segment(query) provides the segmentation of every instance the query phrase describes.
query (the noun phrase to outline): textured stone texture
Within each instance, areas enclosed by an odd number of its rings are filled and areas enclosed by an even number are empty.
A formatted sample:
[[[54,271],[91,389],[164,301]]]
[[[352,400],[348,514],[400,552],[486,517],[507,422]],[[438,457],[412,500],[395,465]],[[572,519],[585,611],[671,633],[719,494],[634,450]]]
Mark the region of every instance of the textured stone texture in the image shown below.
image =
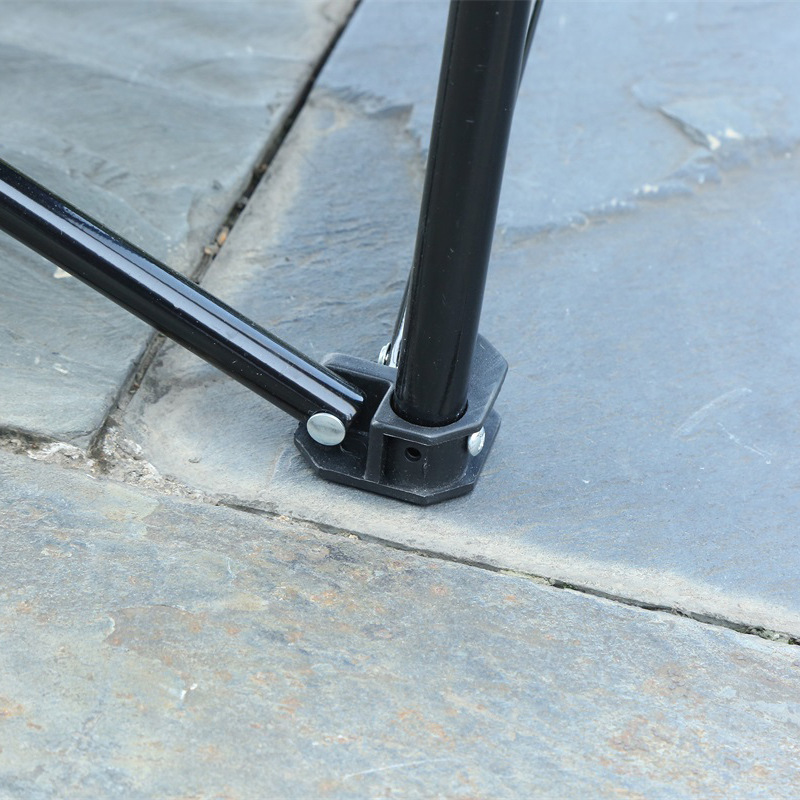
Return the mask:
[[[292,422],[177,348],[165,348],[126,417],[123,437],[141,444],[143,459],[162,473],[206,492],[404,544],[591,587],[597,591],[800,634],[800,552],[796,539],[800,466],[798,355],[800,286],[794,264],[800,212],[796,150],[800,121],[795,17],[789,6],[575,4],[553,2],[546,7],[519,106],[482,330],[510,361],[510,373],[498,405],[505,422],[482,479],[472,496],[424,511],[321,482],[312,476],[292,447]],[[336,350],[373,358],[389,335],[411,256],[423,165],[419,144],[432,106],[410,106],[414,94],[433,99],[441,6],[367,3],[359,9],[274,166],[208,277],[207,286],[314,357]]]
[[[145,327],[4,239],[0,244],[0,367],[0,798],[401,798],[794,798],[800,774],[800,661],[798,647],[731,631],[724,624],[800,633],[797,544],[798,420],[797,140],[800,129],[796,16],[790,4],[575,4],[547,1],[514,129],[483,329],[512,365],[499,405],[505,423],[481,482],[471,497],[425,511],[315,480],[292,447],[293,422],[177,348],[163,348],[132,404],[88,457],[81,447],[97,427],[147,338]],[[1,154],[181,269],[193,266],[349,4],[161,3],[24,3],[2,17],[0,61],[4,70]],[[411,256],[445,12],[444,4],[364,1],[287,141],[209,273],[207,286],[315,357],[337,349],[373,358],[389,334]],[[524,572],[720,621],[717,627],[542,584]],[[1,430],[11,426],[67,441],[32,444]]]
[[[520,235],[576,224],[630,209],[641,199],[691,191],[699,180],[714,180],[721,161],[744,160],[754,152],[791,149],[800,137],[800,107],[796,74],[796,16],[790,3],[613,2],[591,3],[546,0],[526,76],[521,86],[509,151],[498,223]],[[446,15],[444,4],[395,2],[365,2],[348,28],[347,37],[325,69],[320,82],[343,99],[374,113],[401,108],[408,113],[407,130],[426,149],[430,131]]]
[[[800,775],[800,660],[797,648],[536,584],[529,580],[407,554],[270,518],[159,496],[8,454],[0,456],[0,475],[7,504],[0,513],[4,555],[0,567],[0,795],[5,798],[294,798],[411,797],[442,798],[794,798]]]
[[[352,6],[351,0],[305,0],[298,2],[153,3],[140,0],[109,3],[81,2],[2,3],[0,34],[0,103],[5,110],[0,123],[0,156],[173,267],[186,271],[199,263],[203,246],[213,239],[261,155],[278,132],[321,55]],[[148,329],[69,277],[54,275],[56,269],[0,233],[0,279],[5,287],[0,307],[0,368],[4,374],[0,401],[0,426],[82,443],[96,431],[148,339]]]

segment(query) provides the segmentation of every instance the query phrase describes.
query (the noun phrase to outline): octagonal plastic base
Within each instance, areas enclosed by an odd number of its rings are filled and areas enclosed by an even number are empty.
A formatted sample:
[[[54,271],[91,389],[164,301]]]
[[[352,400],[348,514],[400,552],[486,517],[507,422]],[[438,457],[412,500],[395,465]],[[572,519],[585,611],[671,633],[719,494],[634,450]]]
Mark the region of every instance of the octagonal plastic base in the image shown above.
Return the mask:
[[[364,411],[354,423],[341,444],[332,446],[322,445],[312,439],[303,423],[297,429],[294,442],[319,476],[329,480],[420,505],[429,505],[466,494],[473,489],[500,426],[500,418],[493,406],[507,371],[505,359],[483,338],[479,337],[473,362],[466,413],[458,420],[448,426],[432,427],[413,425],[395,414],[391,402],[396,370],[373,362],[338,354],[327,357],[324,362],[328,367],[362,389],[367,396]],[[476,455],[470,454],[467,445],[468,436],[482,429],[486,432],[482,450]]]

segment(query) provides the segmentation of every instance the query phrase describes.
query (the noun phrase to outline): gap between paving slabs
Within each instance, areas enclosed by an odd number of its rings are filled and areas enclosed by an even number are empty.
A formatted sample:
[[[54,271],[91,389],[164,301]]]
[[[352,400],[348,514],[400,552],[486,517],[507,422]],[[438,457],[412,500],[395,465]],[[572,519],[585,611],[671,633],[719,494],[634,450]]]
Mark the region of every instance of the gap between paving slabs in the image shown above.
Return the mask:
[[[231,205],[212,242],[205,246],[202,256],[194,268],[188,271],[192,279],[199,283],[212,264],[277,152],[291,129],[307,98],[318,76],[358,7],[361,0],[338,4],[347,11],[337,22],[332,35],[321,53],[276,130],[271,132],[248,182]],[[118,389],[112,384],[108,390],[117,395],[103,422],[88,441],[86,448],[90,464],[110,450],[107,440],[115,424],[114,420],[124,409],[139,386],[142,378],[164,343],[164,336],[152,332],[137,361],[133,361],[130,373]],[[67,442],[35,431],[0,425],[0,443],[15,451],[30,450],[74,462],[82,461],[84,433]],[[130,321],[133,326],[140,328],[142,324],[104,299],[99,301],[103,314],[113,320]],[[11,246],[27,257],[28,251],[16,242],[10,242]],[[70,195],[70,182],[62,182],[64,187],[60,190],[66,197]],[[86,379],[86,383],[91,387],[98,382]],[[159,247],[153,250],[164,258]],[[79,291],[86,293],[85,287],[80,287]],[[45,411],[51,406],[45,405],[41,411]],[[47,271],[52,271],[52,267],[46,266]],[[98,299],[92,294],[90,300]]]
[[[354,530],[329,525],[314,519],[307,519],[256,506],[249,506],[234,497],[209,494],[160,475],[157,470],[141,458],[141,449],[133,441],[119,441],[117,430],[112,426],[107,433],[106,450],[92,458],[80,449],[62,442],[43,442],[18,436],[9,436],[0,440],[7,451],[47,464],[81,471],[107,481],[140,488],[167,496],[173,496],[210,506],[214,506],[252,515],[259,518],[293,524],[329,536],[360,540],[386,549],[527,580],[556,589],[569,591],[656,613],[665,613],[713,627],[717,627],[779,643],[794,646],[800,645],[800,638],[794,634],[695,611],[682,606],[650,603],[632,597],[609,593],[593,587],[570,582],[540,574],[528,573],[477,559],[461,558],[448,553],[409,545]]]
[[[227,5],[222,15],[212,6],[180,4],[164,8],[155,16],[138,3],[120,2],[113,9],[87,4],[76,18],[55,2],[32,3],[7,20],[0,35],[4,45],[0,58],[11,77],[0,90],[0,98],[16,112],[0,122],[4,158],[175,269],[198,278],[208,266],[208,254],[198,263],[197,254],[210,238],[224,239],[224,221],[248,184],[254,164],[270,158],[292,119],[355,5],[353,0],[312,0],[268,7],[250,0]],[[153,355],[150,329],[17,243],[3,238],[0,244],[0,272],[7,275],[7,311],[0,326],[0,354],[4,375],[0,407],[0,429],[87,447],[136,370],[136,364]],[[41,322],[58,318],[58,326]]]
[[[350,9],[334,33],[277,132],[272,134],[265,145],[263,153],[253,170],[249,182],[232,205],[212,242],[204,247],[203,254],[191,275],[192,280],[200,284],[224,246],[257,188],[268,172],[270,165],[291,131],[313,88],[318,77],[363,0],[352,0]],[[143,377],[167,340],[165,336],[156,332],[151,337],[141,357],[117,396],[103,423],[89,443],[87,451],[91,459],[103,461],[115,447],[110,441],[112,430],[118,426],[117,420],[123,415],[133,396],[140,387]]]

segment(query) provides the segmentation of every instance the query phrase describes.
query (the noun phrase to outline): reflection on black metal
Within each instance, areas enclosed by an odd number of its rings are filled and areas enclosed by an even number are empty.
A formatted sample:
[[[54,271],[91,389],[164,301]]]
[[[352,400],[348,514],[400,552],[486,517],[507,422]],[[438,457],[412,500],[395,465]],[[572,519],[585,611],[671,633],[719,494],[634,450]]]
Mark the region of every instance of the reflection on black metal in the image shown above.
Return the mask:
[[[464,413],[508,141],[519,82],[531,8],[528,0],[455,0],[451,4],[439,84],[418,233],[399,354],[394,406],[400,417],[424,426],[441,426],[454,422]]]
[[[0,160],[0,227],[29,247],[94,288],[241,383],[301,420],[319,412],[329,412],[349,426],[363,401],[363,395],[327,369],[310,360],[176,272],[168,268],[82,213]]]

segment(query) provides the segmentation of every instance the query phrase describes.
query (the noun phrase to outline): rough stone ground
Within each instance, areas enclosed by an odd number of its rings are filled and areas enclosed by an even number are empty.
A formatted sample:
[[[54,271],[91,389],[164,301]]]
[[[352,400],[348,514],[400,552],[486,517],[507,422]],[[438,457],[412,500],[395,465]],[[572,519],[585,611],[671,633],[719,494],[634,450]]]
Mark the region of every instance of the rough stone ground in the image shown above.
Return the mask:
[[[292,449],[292,421],[175,347],[154,342],[147,328],[8,239],[0,236],[0,619],[0,798],[302,798],[422,797],[795,798],[800,769],[800,551],[796,539],[800,461],[796,247],[800,97],[796,15],[790,3],[574,3],[548,0],[518,105],[482,328],[512,367],[498,404],[504,426],[474,494],[425,511],[319,482]],[[300,2],[152,3],[127,0],[115,4],[36,2],[2,14],[0,155],[317,358],[334,349],[373,358],[389,334],[410,260],[446,10],[442,2],[380,2]]]
[[[402,553],[293,522],[183,501],[6,454],[0,461],[7,506],[3,513],[5,577],[0,630],[0,797],[56,797],[347,798],[380,797],[499,798],[503,797],[794,798],[800,754],[800,657],[797,648],[536,583],[528,579]]]

